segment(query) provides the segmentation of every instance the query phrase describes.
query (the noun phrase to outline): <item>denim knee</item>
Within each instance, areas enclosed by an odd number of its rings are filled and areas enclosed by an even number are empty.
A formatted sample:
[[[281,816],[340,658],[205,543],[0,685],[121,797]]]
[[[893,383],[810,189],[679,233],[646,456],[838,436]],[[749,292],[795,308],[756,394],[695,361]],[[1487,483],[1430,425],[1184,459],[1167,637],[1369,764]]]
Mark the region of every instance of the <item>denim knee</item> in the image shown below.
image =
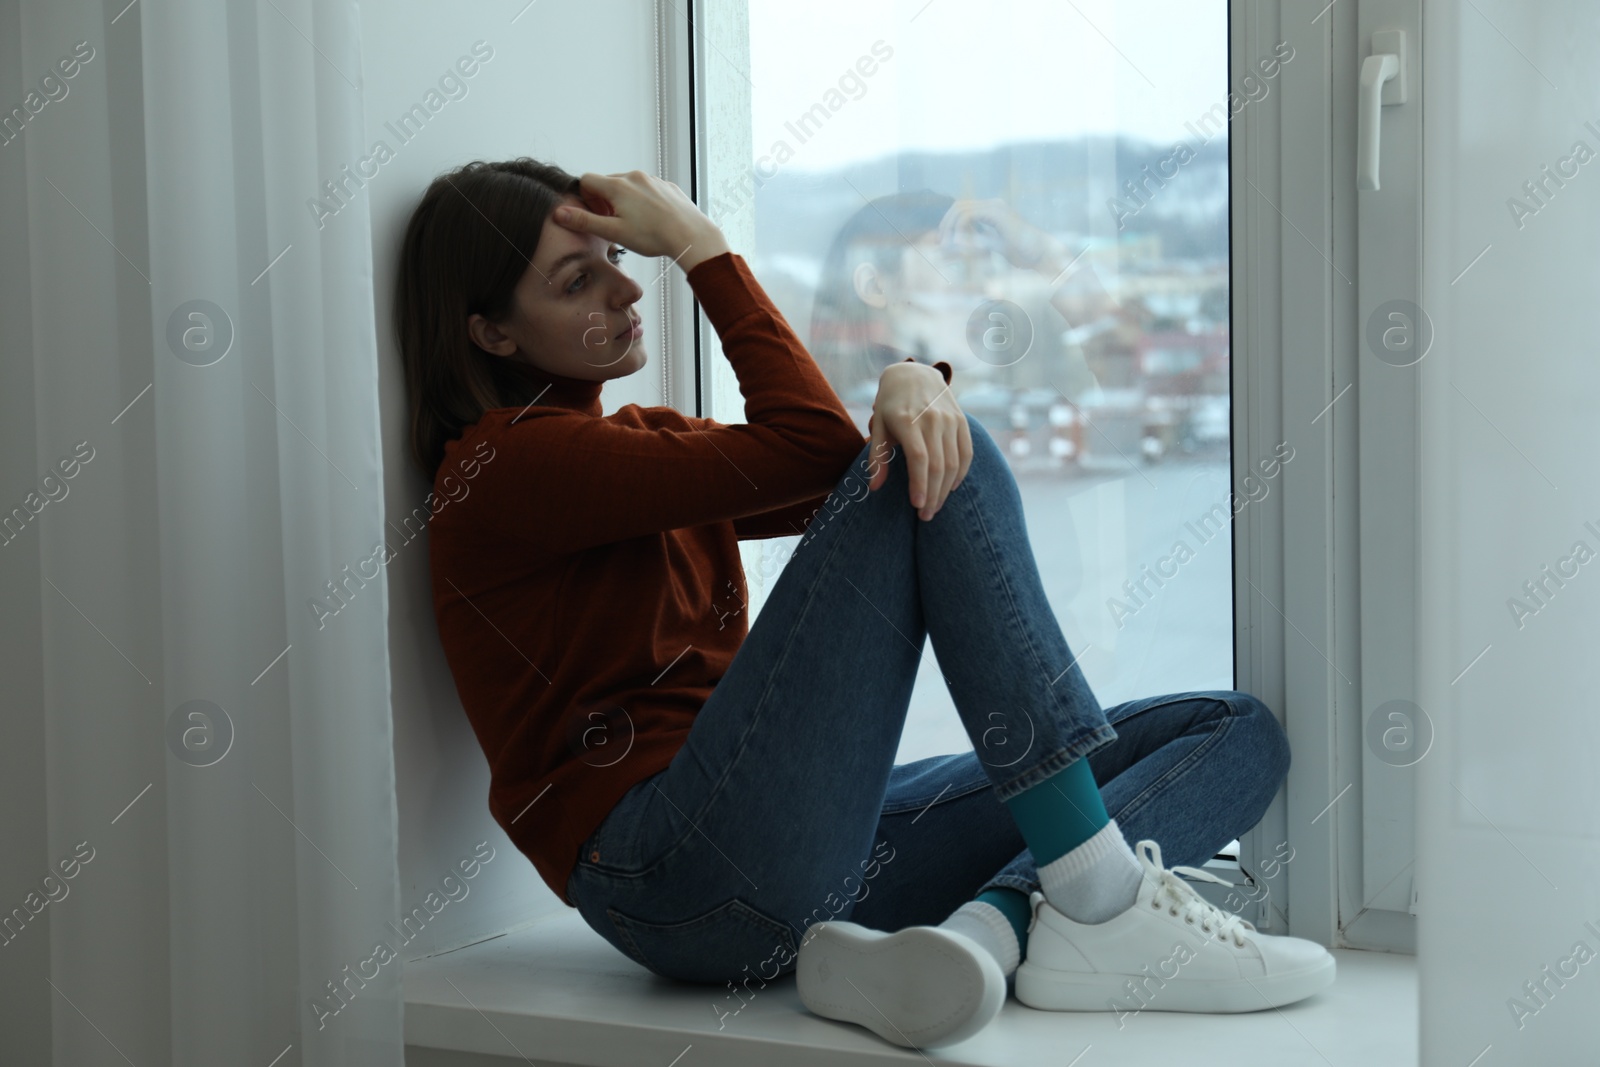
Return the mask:
[[[1285,780],[1292,760],[1290,745],[1285,731],[1270,708],[1256,696],[1242,692],[1234,692],[1230,701],[1234,708],[1234,712],[1257,738],[1254,745],[1259,754],[1259,768],[1269,800]]]

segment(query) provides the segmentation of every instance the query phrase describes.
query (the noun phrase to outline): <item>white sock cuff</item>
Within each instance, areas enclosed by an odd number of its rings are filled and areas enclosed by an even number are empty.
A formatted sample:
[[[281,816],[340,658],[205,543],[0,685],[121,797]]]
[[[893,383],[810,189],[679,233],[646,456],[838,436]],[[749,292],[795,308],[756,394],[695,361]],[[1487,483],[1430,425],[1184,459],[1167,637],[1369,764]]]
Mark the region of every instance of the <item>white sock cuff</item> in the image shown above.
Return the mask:
[[[1047,865],[1054,876],[1063,880],[1075,878],[1085,873],[1108,855],[1118,852],[1125,852],[1131,858],[1136,859],[1115,820],[1111,818],[1108,823],[1083,843]]]
[[[1010,975],[1020,964],[1021,950],[1015,930],[1010,921],[999,909],[984,901],[973,900],[963,903],[942,925],[973,937],[980,945],[998,947],[997,959],[1004,974]]]

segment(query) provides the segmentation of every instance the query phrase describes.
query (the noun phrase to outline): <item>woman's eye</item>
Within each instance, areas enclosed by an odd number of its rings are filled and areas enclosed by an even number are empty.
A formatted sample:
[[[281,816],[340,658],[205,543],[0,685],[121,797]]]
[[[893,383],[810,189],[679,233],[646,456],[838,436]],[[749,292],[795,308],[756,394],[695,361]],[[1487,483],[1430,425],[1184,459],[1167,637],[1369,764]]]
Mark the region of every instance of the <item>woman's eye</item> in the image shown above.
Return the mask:
[[[583,280],[588,276],[584,273],[579,273],[564,291],[569,294],[575,293],[581,287]],[[613,264],[618,263],[621,257],[627,253],[626,249],[619,247],[608,251],[608,257]]]

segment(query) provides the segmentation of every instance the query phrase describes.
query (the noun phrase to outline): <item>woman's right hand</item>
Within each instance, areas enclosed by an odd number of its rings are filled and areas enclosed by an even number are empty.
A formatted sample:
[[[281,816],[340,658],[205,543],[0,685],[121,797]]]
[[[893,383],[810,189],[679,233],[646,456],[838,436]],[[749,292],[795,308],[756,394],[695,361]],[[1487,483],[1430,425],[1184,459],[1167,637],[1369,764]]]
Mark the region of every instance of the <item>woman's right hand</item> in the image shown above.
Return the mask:
[[[557,208],[552,217],[556,223],[579,233],[590,233],[616,243],[643,256],[671,256],[686,273],[701,262],[729,250],[722,232],[675,184],[636,170],[621,174],[603,175],[588,172],[581,176],[579,195],[589,210],[566,205]]]
[[[930,520],[943,505],[948,495],[964,480],[971,464],[973,452],[970,424],[938,368],[926,364],[903,362],[889,365],[880,375],[878,392],[874,402],[868,456],[879,457],[886,443],[897,444],[904,453],[909,477],[910,502],[922,520]],[[878,490],[887,479],[888,463],[879,463],[868,483],[869,491]]]

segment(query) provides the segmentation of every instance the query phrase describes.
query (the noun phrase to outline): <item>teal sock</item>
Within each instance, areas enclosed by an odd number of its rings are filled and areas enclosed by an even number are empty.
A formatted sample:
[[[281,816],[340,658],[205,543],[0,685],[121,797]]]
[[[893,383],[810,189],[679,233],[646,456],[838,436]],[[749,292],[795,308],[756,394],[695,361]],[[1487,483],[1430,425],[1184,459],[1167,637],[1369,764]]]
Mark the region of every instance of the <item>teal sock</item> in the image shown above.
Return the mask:
[[[1012,926],[1016,934],[1019,951],[1025,959],[1032,910],[1029,896],[1016,889],[1005,887],[995,887],[982,892],[974,899],[994,906],[1005,916]]]
[[[1111,821],[1087,760],[1080,758],[1045,780],[1005,802],[1039,868],[1067,853],[1092,837]]]

